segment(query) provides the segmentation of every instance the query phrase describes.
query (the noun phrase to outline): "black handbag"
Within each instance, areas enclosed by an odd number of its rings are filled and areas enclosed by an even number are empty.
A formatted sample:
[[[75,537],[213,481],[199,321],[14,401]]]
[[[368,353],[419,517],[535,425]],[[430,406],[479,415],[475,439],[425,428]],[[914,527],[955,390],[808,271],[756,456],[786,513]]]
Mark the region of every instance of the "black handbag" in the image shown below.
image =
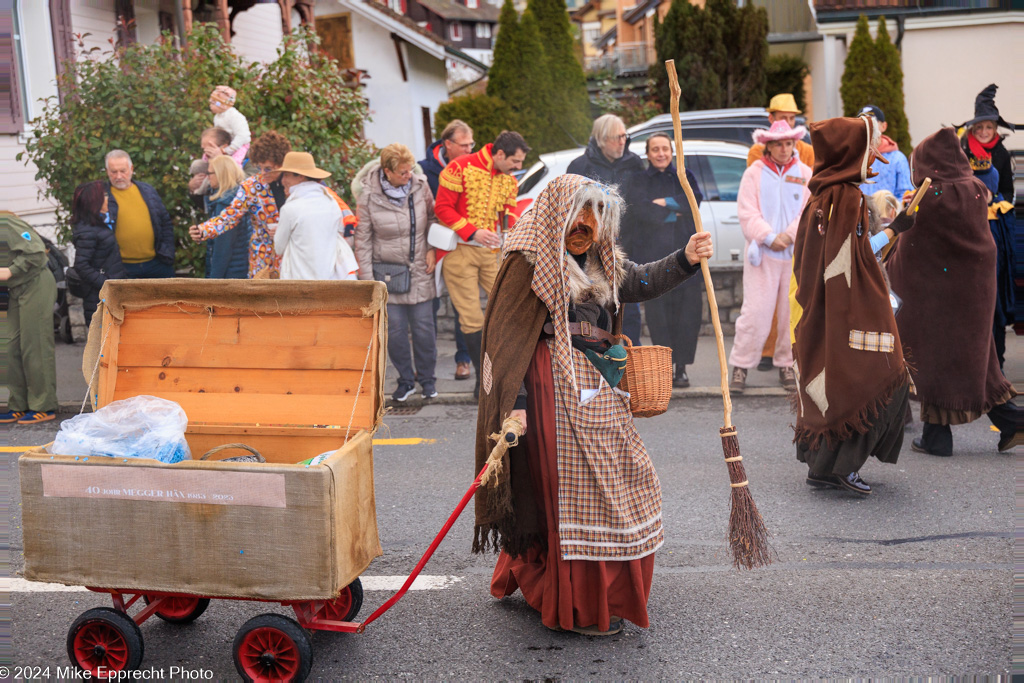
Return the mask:
[[[409,264],[378,262],[372,262],[372,269],[374,279],[385,283],[389,294],[403,294],[408,293],[411,287],[411,265],[415,256],[416,221],[413,194],[409,195],[410,231]]]
[[[66,269],[64,275],[67,291],[74,296],[83,299],[87,297],[92,291],[88,284],[82,278],[75,268],[72,266]]]

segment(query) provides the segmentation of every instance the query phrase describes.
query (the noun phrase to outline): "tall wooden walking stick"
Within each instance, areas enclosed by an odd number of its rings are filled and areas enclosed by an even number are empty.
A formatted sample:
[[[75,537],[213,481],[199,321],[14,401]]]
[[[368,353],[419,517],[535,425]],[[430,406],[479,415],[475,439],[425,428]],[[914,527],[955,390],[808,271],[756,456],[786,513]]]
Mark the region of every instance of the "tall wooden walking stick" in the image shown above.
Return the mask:
[[[768,541],[768,532],[750,492],[740,453],[736,429],[731,422],[732,406],[728,382],[728,367],[725,352],[724,341],[714,288],[706,258],[701,258],[701,267],[709,303],[709,312],[715,333],[721,373],[721,385],[724,407],[724,425],[720,430],[725,458],[730,478],[732,495],[729,531],[729,541],[735,568],[744,567],[748,569],[765,566],[772,561],[772,551]],[[677,159],[677,172],[679,181],[685,193],[694,219],[697,232],[703,232],[701,217],[693,191],[687,180],[683,160],[683,149],[679,111],[679,98],[681,93],[678,83],[674,60],[667,60],[666,65],[671,87],[671,110]]]

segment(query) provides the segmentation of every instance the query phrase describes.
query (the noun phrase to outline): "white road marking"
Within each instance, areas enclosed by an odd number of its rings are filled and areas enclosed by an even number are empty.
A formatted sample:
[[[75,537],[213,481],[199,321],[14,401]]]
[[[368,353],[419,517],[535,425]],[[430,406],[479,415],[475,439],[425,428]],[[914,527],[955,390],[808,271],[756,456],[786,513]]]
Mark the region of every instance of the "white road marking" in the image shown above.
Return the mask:
[[[57,583],[51,583],[31,581],[20,578],[0,578],[0,593],[55,592],[86,592],[87,588],[80,586],[69,586]],[[364,591],[381,591],[394,592],[400,589],[408,577],[404,576],[362,576],[360,578]],[[441,590],[446,589],[463,580],[463,577],[439,575],[420,575],[413,583],[409,590]]]

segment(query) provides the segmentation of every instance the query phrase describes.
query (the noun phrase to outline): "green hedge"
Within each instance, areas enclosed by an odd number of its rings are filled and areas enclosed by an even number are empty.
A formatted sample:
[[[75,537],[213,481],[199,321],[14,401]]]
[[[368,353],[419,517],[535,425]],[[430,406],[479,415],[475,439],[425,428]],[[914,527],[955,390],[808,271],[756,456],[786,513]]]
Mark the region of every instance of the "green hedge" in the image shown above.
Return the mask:
[[[205,246],[194,244],[187,236],[188,226],[205,218],[193,207],[187,192],[189,161],[202,155],[198,136],[213,123],[207,100],[214,86],[225,84],[238,90],[237,108],[247,117],[253,137],[274,128],[288,137],[294,149],[312,152],[319,166],[332,172],[331,185],[346,196],[350,179],[374,152],[361,133],[369,112],[365,100],[347,85],[337,63],[319,52],[317,34],[304,29],[286,38],[273,63],[248,65],[223,42],[215,25],[197,25],[190,35],[187,48],[177,48],[170,33],[154,45],[135,44],[100,55],[96,49],[69,65],[59,84],[64,96],[62,103],[51,97],[40,118],[32,122],[33,132],[23,154],[38,167],[37,178],[46,182],[45,196],[57,202],[58,239],[69,241],[71,200],[75,187],[82,182],[106,178],[103,163],[105,152],[119,147],[132,156],[136,179],[152,184],[158,190],[174,221],[177,244],[177,266],[202,274]]]

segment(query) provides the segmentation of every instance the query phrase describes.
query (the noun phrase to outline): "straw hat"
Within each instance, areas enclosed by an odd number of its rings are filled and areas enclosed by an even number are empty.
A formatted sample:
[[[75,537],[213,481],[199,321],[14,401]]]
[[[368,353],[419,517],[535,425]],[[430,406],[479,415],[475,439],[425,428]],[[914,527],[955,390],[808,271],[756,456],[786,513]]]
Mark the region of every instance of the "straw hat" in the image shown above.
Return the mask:
[[[315,179],[323,179],[331,176],[331,173],[317,168],[312,155],[306,152],[292,152],[286,153],[283,164],[278,170],[282,172],[289,172]]]
[[[758,129],[754,131],[752,136],[755,143],[761,144],[765,144],[769,142],[785,140],[801,140],[806,134],[806,129],[803,125],[792,128],[783,120],[773,122],[771,128],[767,130],[763,129]]]
[[[770,113],[775,112],[790,112],[798,114],[802,113],[798,107],[792,94],[788,93],[780,93],[771,98],[767,111]]]

